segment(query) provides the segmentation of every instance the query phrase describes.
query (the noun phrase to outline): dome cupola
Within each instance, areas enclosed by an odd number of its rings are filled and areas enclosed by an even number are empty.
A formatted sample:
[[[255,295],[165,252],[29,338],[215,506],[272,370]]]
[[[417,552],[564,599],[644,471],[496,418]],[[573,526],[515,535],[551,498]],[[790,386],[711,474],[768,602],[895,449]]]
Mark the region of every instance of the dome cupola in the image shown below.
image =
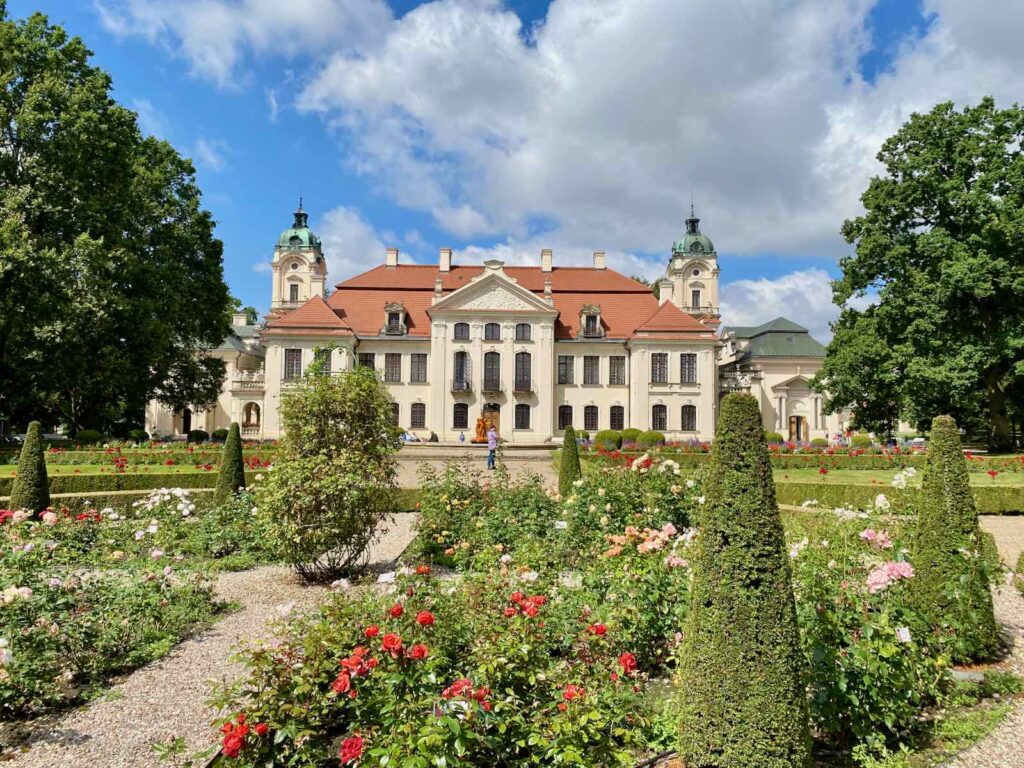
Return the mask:
[[[277,244],[278,248],[294,250],[320,247],[321,243],[317,235],[308,228],[308,214],[302,209],[302,201],[300,197],[299,207],[294,213],[294,220],[292,226],[282,232]]]
[[[691,204],[691,215],[686,220],[686,234],[674,243],[672,249],[673,255],[705,254],[714,253],[714,246],[711,240],[699,230],[699,220],[694,213],[693,207]]]

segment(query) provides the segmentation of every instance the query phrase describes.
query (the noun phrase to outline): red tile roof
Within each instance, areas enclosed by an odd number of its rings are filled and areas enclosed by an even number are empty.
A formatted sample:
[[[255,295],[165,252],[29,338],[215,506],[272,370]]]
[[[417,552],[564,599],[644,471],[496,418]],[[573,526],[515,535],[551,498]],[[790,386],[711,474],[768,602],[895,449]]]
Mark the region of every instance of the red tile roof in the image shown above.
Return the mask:
[[[599,305],[606,338],[628,339],[637,332],[663,334],[671,331],[676,339],[715,333],[713,328],[669,303],[659,306],[649,287],[610,269],[558,267],[546,274],[538,267],[504,267],[502,271],[526,289],[543,296],[546,280],[551,279],[554,307],[559,313],[555,328],[557,340],[579,338],[580,310],[586,304]],[[326,303],[318,296],[283,318],[269,323],[268,330],[302,327],[312,329],[349,329],[359,336],[377,336],[385,322],[385,304],[401,302],[407,313],[406,320],[409,337],[430,338],[429,308],[433,305],[435,280],[441,277],[443,293],[448,294],[462,287],[484,271],[484,267],[454,266],[449,273],[439,273],[437,265],[403,265],[388,267],[381,265],[339,284]]]
[[[351,329],[327,303],[321,296],[314,296],[304,304],[292,311],[269,322],[267,327],[267,331],[297,329],[318,329],[351,332]]]

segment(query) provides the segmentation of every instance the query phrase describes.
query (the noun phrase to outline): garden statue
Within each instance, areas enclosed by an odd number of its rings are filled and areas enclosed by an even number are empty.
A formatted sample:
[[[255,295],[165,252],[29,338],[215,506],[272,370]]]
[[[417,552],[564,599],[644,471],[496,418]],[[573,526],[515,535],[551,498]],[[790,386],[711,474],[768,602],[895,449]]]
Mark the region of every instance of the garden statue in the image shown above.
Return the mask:
[[[474,443],[482,443],[486,442],[487,424],[486,420],[482,416],[477,419],[475,426],[475,436],[472,441]]]

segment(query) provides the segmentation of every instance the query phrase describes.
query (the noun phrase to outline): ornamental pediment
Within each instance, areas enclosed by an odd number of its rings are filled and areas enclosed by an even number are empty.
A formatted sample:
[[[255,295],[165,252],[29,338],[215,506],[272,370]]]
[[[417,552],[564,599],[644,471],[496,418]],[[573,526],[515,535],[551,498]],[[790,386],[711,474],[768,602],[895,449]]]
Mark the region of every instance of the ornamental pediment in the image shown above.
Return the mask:
[[[503,275],[491,275],[461,288],[445,297],[430,309],[431,315],[446,312],[534,312],[557,313],[551,305]]]

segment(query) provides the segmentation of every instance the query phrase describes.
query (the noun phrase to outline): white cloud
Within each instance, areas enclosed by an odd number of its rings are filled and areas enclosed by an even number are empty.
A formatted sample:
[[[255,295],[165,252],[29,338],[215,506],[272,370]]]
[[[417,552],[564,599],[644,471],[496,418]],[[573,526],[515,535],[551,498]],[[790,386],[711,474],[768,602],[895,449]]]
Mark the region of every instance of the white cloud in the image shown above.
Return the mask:
[[[832,302],[831,277],[825,270],[814,268],[793,272],[774,279],[764,278],[724,283],[720,289],[720,297],[723,325],[756,326],[780,316],[790,319],[806,327],[817,340],[824,342],[831,338],[830,324],[838,315],[838,309]]]
[[[265,93],[268,111],[268,117],[271,123],[276,123],[278,119],[279,107],[275,89],[271,88],[267,88]]]
[[[255,263],[252,267],[252,271],[259,273],[268,273],[272,272],[272,263],[269,261],[262,261]]]
[[[169,139],[169,120],[166,114],[157,108],[147,99],[133,99],[130,103],[130,108],[137,113],[140,130],[145,134],[151,135],[163,139]]]
[[[339,206],[325,213],[316,230],[321,238],[329,272],[328,285],[332,286],[343,280],[384,263],[387,245],[382,237],[363,217],[357,209],[344,206]]]
[[[226,165],[226,156],[229,150],[228,144],[224,140],[218,139],[209,139],[200,135],[196,142],[193,151],[200,164],[209,170],[216,172],[222,170]]]
[[[287,58],[310,58],[322,50],[357,52],[375,44],[392,15],[385,0],[197,0],[93,0],[100,22],[109,32],[120,37],[136,36],[164,46],[188,61],[193,75],[210,80],[223,87],[234,87],[244,78],[247,59],[251,56],[281,56]]]

